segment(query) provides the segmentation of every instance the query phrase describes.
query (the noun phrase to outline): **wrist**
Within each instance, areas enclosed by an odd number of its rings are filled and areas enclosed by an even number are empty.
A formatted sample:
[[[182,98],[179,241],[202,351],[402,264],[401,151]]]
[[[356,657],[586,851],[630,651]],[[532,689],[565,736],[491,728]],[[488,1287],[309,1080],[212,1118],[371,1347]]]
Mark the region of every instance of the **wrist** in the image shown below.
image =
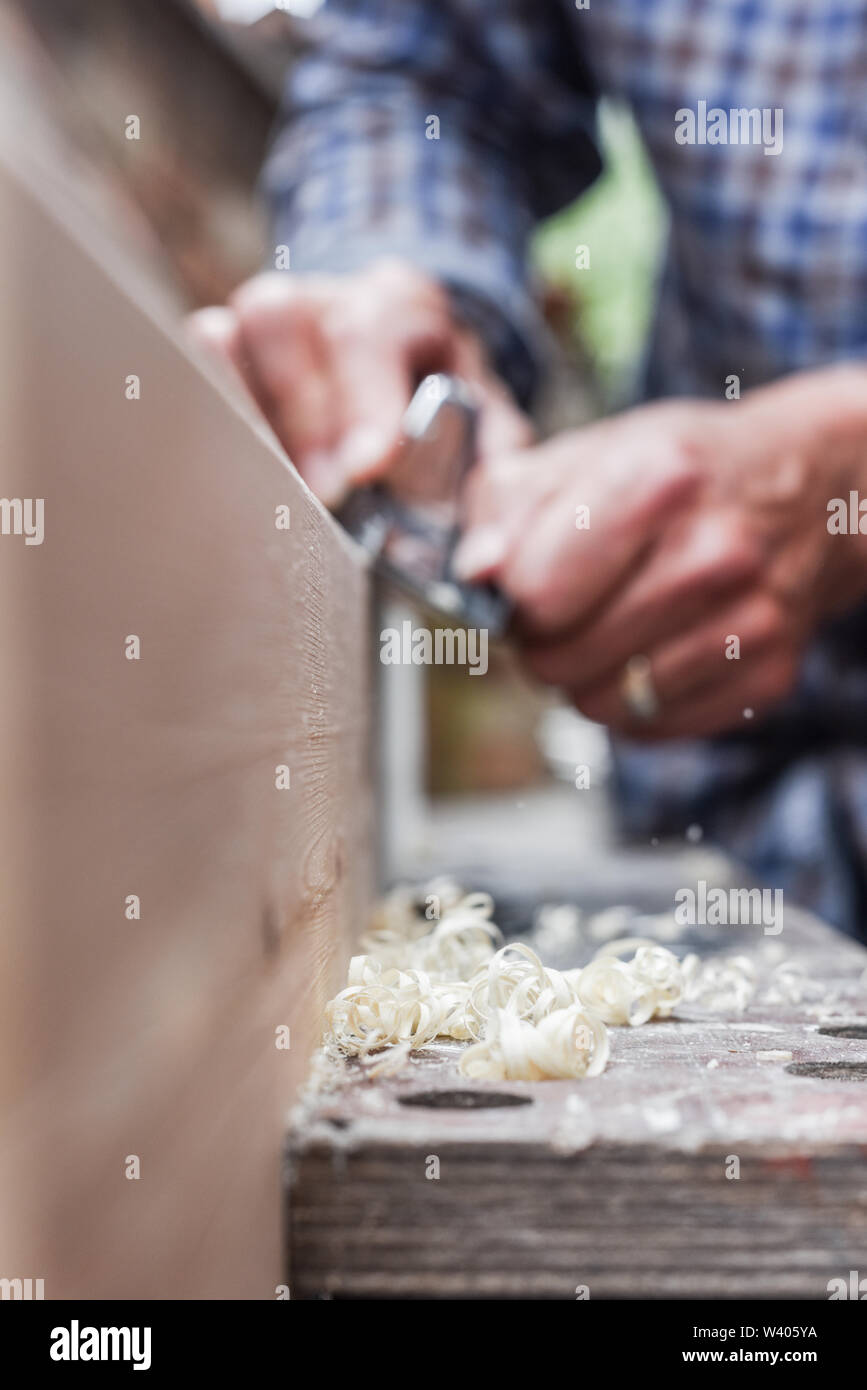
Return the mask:
[[[821,490],[825,490],[828,499],[847,496],[854,490],[867,499],[867,365],[848,363],[791,376],[757,391],[752,397],[752,418],[743,422],[753,439],[764,438],[772,453],[781,459],[792,454],[802,459]]]
[[[755,494],[756,503],[770,502],[772,514],[784,515],[790,502],[795,515],[801,512],[803,534],[819,542],[824,557],[815,580],[820,609],[828,612],[858,602],[867,592],[867,366],[854,362],[794,375],[754,392],[751,409],[740,418],[750,441],[751,458],[764,458],[765,466],[753,470],[744,482],[744,492]]]
[[[806,427],[806,438],[813,437],[816,447],[826,462],[829,487],[833,487],[835,496],[855,490],[867,497],[867,366],[854,362],[808,374],[803,399],[805,413],[802,418]]]

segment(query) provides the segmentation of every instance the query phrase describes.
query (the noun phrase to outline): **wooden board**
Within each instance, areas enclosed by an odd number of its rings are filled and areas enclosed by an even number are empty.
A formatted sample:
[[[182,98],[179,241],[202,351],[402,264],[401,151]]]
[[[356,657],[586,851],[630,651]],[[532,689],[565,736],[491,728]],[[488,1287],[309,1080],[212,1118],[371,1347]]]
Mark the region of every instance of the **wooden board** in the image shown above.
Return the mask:
[[[345,967],[350,940],[366,914],[370,886],[368,581],[358,554],[304,487],[264,427],[185,349],[167,297],[140,272],[120,229],[93,217],[84,169],[60,167],[51,131],[41,131],[38,112],[7,109],[11,77],[0,84],[0,450],[3,496],[45,500],[45,541],[29,548],[20,535],[0,538],[0,1277],[44,1278],[46,1297],[273,1297],[282,1276],[279,1166],[284,1119],[327,999]],[[276,507],[291,507],[290,530],[275,528]],[[126,399],[127,375],[141,379],[140,400]],[[127,637],[140,637],[141,659],[126,660]],[[140,921],[126,918],[127,897],[140,897]],[[290,1027],[291,1050],[278,1050],[276,1029]],[[278,764],[290,767],[290,789],[275,785]],[[140,1178],[125,1176],[131,1154],[140,1159]]]
[[[472,1083],[458,1075],[459,1043],[425,1048],[392,1080],[370,1080],[354,1062],[328,1071],[297,1113],[287,1152],[292,1296],[302,1298],[575,1298],[585,1288],[591,1298],[828,1298],[828,1280],[867,1266],[867,989],[863,980],[867,951],[787,905],[781,937],[766,937],[754,928],[704,930],[699,945],[704,952],[723,946],[753,958],[759,975],[759,993],[743,1014],[717,1014],[682,1005],[673,1020],[611,1031],[613,1057],[601,1077],[573,1082]],[[801,1002],[769,1003],[773,971],[781,959],[800,963],[812,985]]]

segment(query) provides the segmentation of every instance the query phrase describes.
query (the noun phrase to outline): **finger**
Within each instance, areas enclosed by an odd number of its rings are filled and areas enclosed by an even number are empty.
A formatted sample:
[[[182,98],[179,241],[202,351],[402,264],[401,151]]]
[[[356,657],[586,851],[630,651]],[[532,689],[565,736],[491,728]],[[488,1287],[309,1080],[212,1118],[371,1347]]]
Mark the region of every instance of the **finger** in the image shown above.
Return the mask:
[[[556,501],[571,481],[583,475],[603,448],[611,430],[611,421],[601,421],[566,436],[560,435],[534,446],[492,452],[480,451],[479,461],[468,478],[464,496],[464,544],[470,550],[473,533],[483,527],[492,527],[503,533],[513,547],[547,500]],[[465,565],[467,579],[477,578],[468,555]]]
[[[755,670],[746,671],[698,699],[685,701],[665,713],[651,727],[650,736],[654,741],[678,738],[705,738],[747,727],[754,721],[771,712],[790,692],[797,678],[798,662],[790,652],[770,653],[760,659]],[[637,730],[634,736],[639,738],[648,736]]]
[[[331,348],[340,404],[339,434],[337,462],[349,486],[363,485],[387,474],[397,456],[403,437],[403,418],[415,386],[412,358],[408,346],[380,341],[374,352],[370,339],[357,341],[341,338],[331,342]]]
[[[517,605],[527,628],[539,634],[555,634],[588,619],[595,609],[646,559],[653,541],[694,497],[702,478],[686,457],[664,451],[648,459],[640,471],[631,466],[620,479],[615,459],[604,475],[585,476],[544,504],[507,558],[498,576],[501,584]],[[589,523],[586,529],[578,526],[579,509],[585,508]]]
[[[660,699],[660,712],[651,722],[637,719],[626,704],[618,681],[596,691],[579,693],[574,701],[587,717],[604,724],[619,734],[641,741],[651,742],[679,738],[703,738],[744,727],[771,710],[788,694],[796,680],[799,662],[790,645],[779,643],[733,669],[721,670],[716,678],[704,681],[698,689],[688,690],[668,703],[656,678],[656,659],[651,659],[654,684]]]
[[[419,380],[432,371],[445,371],[456,375],[471,386],[478,408],[478,452],[523,448],[533,440],[532,425],[515,405],[506,387],[500,383],[487,365],[483,349],[471,333],[456,329],[443,300],[427,298],[395,311],[391,332],[379,334],[377,355],[371,356],[371,334],[364,323],[358,327],[332,318],[333,347],[343,402],[343,436],[339,457],[353,485],[388,474],[403,440],[403,415]]]
[[[720,605],[712,614],[705,615],[685,632],[649,651],[650,671],[653,687],[662,709],[670,710],[689,698],[702,696],[726,682],[770,651],[782,650],[786,642],[787,625],[783,611],[774,596],[764,591],[754,591],[732,603]],[[616,714],[619,705],[626,713],[621,685],[625,663],[598,682],[587,681],[582,670],[578,681],[569,681],[570,695],[595,713]]]
[[[516,551],[524,536],[529,535],[546,502],[562,504],[569,482],[593,473],[595,463],[605,450],[617,426],[615,421],[601,420],[570,434],[557,436],[536,446],[482,454],[466,481],[463,496],[463,534],[452,558],[456,575],[470,582],[495,577],[508,556]],[[588,477],[588,487],[599,490],[598,478]]]
[[[461,501],[463,520],[463,533],[452,557],[454,574],[468,582],[477,582],[494,577],[502,567],[511,551],[519,542],[522,532],[531,527],[548,497],[556,495],[558,483],[551,470],[538,466],[545,455],[545,446],[479,458],[465,480]]]
[[[335,384],[330,356],[322,334],[316,306],[310,296],[279,273],[270,273],[246,282],[231,298],[240,322],[242,362],[249,380],[255,383],[257,400],[295,466],[325,502],[334,505],[344,489],[344,477],[334,458],[340,431]]]
[[[525,655],[528,666],[539,679],[554,684],[568,683],[577,690],[593,688],[637,653],[648,653],[680,632],[688,632],[716,610],[725,597],[755,580],[762,560],[754,543],[731,518],[713,513],[691,517],[671,535],[668,531],[633,580],[615,595],[597,618],[564,639],[527,645]]]
[[[651,656],[652,678],[663,709],[674,709],[684,701],[722,687],[767,654],[784,652],[787,640],[786,618],[779,603],[773,595],[762,591],[755,591],[734,604],[722,607],[717,614],[703,621],[669,642],[664,642]]]
[[[367,361],[356,369],[349,357],[343,356],[337,373],[341,384],[341,433],[337,454],[338,465],[349,486],[363,485],[387,474],[395,459],[401,443],[403,417],[411,398],[412,384],[406,364],[390,356],[378,355],[374,365],[368,356]]]
[[[359,485],[385,475],[393,463],[402,442],[403,416],[418,382],[431,372],[451,369],[456,331],[444,290],[411,267],[388,261],[374,267],[363,284],[352,292],[334,292],[322,307],[323,323],[339,386],[341,403],[339,460],[350,484]]]
[[[191,313],[184,321],[184,327],[188,337],[212,359],[220,362],[229,372],[233,380],[241,385],[247,394],[253,394],[251,387],[245,376],[242,363],[240,325],[236,313],[227,306],[211,306]]]

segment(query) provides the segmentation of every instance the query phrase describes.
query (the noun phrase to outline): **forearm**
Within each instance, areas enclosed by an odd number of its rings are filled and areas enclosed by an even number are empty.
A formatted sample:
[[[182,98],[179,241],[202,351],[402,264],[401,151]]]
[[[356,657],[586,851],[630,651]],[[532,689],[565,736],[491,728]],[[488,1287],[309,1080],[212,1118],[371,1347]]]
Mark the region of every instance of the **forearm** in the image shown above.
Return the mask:
[[[316,42],[295,66],[287,87],[285,122],[265,169],[265,187],[272,207],[276,242],[289,247],[292,270],[355,271],[386,255],[407,260],[451,290],[457,312],[485,338],[491,354],[520,397],[527,397],[532,362],[544,355],[545,333],[528,279],[526,245],[538,215],[577,194],[599,167],[589,136],[593,99],[578,90],[564,95],[554,72],[532,72],[537,26],[547,21],[529,2],[518,20],[513,6],[508,20],[468,0],[352,6],[340,2],[327,5]],[[522,28],[520,43],[499,31],[507,24]],[[504,52],[523,57],[520,67],[508,68]]]
[[[294,110],[265,171],[276,244],[288,246],[293,272],[355,272],[385,257],[403,259],[447,287],[457,313],[481,334],[519,396],[528,394],[536,364],[544,354],[544,332],[526,277],[526,243],[533,224],[528,212],[510,199],[507,166],[474,154],[473,144],[452,128],[436,142],[424,139],[426,109],[414,94],[397,85],[383,106],[391,81],[381,82],[377,99],[355,92],[327,109]]]

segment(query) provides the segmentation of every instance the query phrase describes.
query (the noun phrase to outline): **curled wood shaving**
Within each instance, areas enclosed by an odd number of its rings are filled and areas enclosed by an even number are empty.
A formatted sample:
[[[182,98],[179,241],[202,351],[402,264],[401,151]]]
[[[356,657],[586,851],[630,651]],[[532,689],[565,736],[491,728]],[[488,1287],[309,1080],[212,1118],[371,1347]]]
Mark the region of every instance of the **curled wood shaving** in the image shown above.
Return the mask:
[[[685,993],[695,957],[688,957],[682,964],[671,951],[646,938],[623,938],[600,947],[594,960],[581,973],[578,985],[579,996],[586,1007],[597,1012],[607,1023],[639,1026],[653,1017],[668,1017]],[[631,961],[620,960],[622,955],[632,955]]]
[[[567,903],[545,903],[535,912],[533,926],[533,937],[540,949],[553,953],[557,953],[572,949],[580,940],[582,925],[582,914],[575,905]]]
[[[654,998],[652,992],[635,979],[629,965],[617,959],[609,957],[594,960],[578,975],[577,988],[580,999],[586,1007],[608,1024],[638,1026],[647,1022],[654,1013]]]
[[[772,973],[769,986],[764,996],[764,1002],[771,1004],[799,1004],[809,997],[816,997],[816,983],[808,979],[803,962],[784,960],[775,967]]]
[[[359,1057],[371,1076],[391,1074],[406,1063],[411,1053],[440,1038],[472,1043],[459,1063],[462,1074],[479,1079],[535,1080],[595,1076],[604,1069],[609,1055],[608,1025],[634,1027],[670,1015],[681,1000],[697,1001],[703,1008],[742,1011],[755,993],[755,967],[743,956],[701,963],[693,954],[681,961],[659,942],[643,937],[622,937],[604,943],[586,968],[561,971],[544,966],[537,953],[524,943],[501,944],[501,934],[492,919],[493,901],[486,893],[465,894],[455,883],[441,879],[420,891],[403,888],[385,898],[361,943],[365,953],[352,958],[347,986],[326,1008],[327,1040],[344,1054]],[[603,937],[615,923],[623,930],[623,910],[608,912]]]
[[[478,971],[470,984],[467,1012],[468,1027],[478,1038],[497,1014],[506,1012],[530,1023],[538,1023],[552,1011],[574,1005],[578,1000],[572,975],[579,972],[563,973],[544,967],[536,953],[524,943],[510,943],[496,952],[486,966]]]
[[[424,896],[402,888],[384,900],[360,945],[367,954],[385,964],[425,971],[434,981],[466,980],[487,961],[503,937],[492,919],[493,899],[486,893],[465,894],[449,880],[430,883]],[[439,904],[439,914],[432,922],[423,913],[428,900]]]
[[[500,1080],[529,1080],[566,1079],[598,1075],[605,1067],[609,1054],[608,1030],[600,1019],[584,1012],[579,1005],[554,1009],[534,1024],[505,1009],[498,1009],[489,1017],[486,1037],[465,1051],[460,1062],[461,1073],[475,1079]]]
[[[756,974],[754,964],[745,956],[735,956],[724,959],[701,962],[695,956],[687,958],[683,966],[689,966],[685,997],[689,1002],[698,1004],[709,1011],[742,1013],[756,993]]]
[[[469,986],[464,982],[434,983],[425,972],[413,969],[404,971],[386,966],[368,956],[356,956],[350,962],[349,985],[326,1006],[326,1022],[329,1032],[342,1051],[350,1055],[364,1055],[383,1047],[406,1042],[415,1050],[441,1036],[467,1040],[471,1037],[464,1022]]]

